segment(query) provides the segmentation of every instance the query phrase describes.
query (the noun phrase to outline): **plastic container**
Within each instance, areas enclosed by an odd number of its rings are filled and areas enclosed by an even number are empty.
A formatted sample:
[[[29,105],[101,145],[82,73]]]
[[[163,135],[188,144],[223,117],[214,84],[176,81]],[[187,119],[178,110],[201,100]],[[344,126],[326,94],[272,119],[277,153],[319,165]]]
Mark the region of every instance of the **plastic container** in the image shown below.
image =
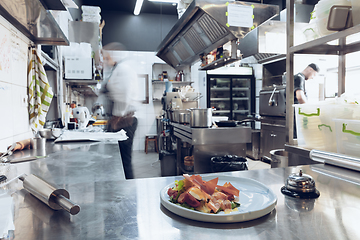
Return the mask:
[[[337,152],[337,135],[336,135],[334,118],[345,119],[355,119],[360,120],[360,106],[353,104],[338,103],[335,101],[322,101],[317,103],[305,104],[298,104],[294,105],[295,109],[298,144],[300,146],[333,152]]]
[[[332,120],[335,122],[336,128],[337,151],[339,153],[340,153],[353,156],[360,157],[360,120],[342,119],[334,119]]]
[[[325,150],[325,145],[321,131],[322,130],[317,127],[323,123],[321,123],[320,114],[320,108],[318,104],[294,104],[295,110],[296,125],[298,145],[304,147],[313,148],[321,150]]]
[[[81,7],[83,14],[93,15],[98,14],[100,14],[101,10],[101,8],[97,6],[90,6],[82,5]]]
[[[82,20],[85,22],[93,22],[100,23],[101,19],[101,16],[99,15],[87,15],[83,14],[82,16]]]
[[[312,22],[307,25],[307,26],[302,29],[302,31],[305,37],[306,41],[310,41],[319,38],[320,36],[317,25],[315,21]]]
[[[318,32],[320,35],[321,36],[325,36],[336,32],[338,31],[331,31],[327,29],[328,21],[328,16],[320,18],[318,18],[317,17],[315,22],[318,30]]]
[[[340,5],[347,6],[351,6],[352,4],[350,0],[321,0],[316,4],[314,8],[316,20],[318,17],[319,19],[324,18],[329,16],[330,10],[333,5]]]

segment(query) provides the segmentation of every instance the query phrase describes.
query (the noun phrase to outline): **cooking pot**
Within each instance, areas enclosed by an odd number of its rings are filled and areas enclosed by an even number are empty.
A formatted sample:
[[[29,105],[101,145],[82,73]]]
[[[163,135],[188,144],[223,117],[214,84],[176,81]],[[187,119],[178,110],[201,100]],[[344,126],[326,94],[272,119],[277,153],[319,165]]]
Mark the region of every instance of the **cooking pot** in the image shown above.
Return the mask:
[[[175,109],[177,110],[173,110],[173,118],[172,120],[173,122],[184,123],[180,121],[180,114],[184,114],[188,113],[188,110],[183,110]],[[184,117],[182,117],[183,119],[184,121]]]
[[[187,109],[186,112],[180,112],[179,115],[179,123],[189,123],[190,121],[190,113]]]
[[[204,127],[205,128],[210,127],[212,123],[212,109],[210,108],[203,109],[197,108],[191,108],[190,111],[190,127],[194,127],[195,128],[199,127],[200,128]]]

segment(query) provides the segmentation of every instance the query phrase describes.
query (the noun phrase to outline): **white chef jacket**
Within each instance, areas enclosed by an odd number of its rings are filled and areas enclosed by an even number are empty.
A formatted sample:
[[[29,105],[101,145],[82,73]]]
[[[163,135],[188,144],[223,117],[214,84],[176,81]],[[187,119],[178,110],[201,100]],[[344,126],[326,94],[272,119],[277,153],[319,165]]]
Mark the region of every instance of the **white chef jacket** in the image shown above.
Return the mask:
[[[137,74],[128,63],[124,59],[117,62],[117,64],[114,69],[110,71],[111,75],[106,85],[107,95],[114,103],[112,111],[112,116],[123,116],[131,112],[135,112],[138,105],[140,101],[139,96],[140,96],[138,84]]]

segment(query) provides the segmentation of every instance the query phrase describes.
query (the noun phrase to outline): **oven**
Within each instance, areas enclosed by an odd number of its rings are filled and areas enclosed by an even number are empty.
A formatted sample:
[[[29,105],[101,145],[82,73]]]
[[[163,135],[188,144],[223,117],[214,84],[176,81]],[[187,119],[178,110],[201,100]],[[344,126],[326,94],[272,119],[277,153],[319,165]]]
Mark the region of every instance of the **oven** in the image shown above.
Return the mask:
[[[261,90],[259,96],[259,113],[261,117],[260,146],[260,157],[262,161],[269,162],[271,161],[270,151],[274,149],[284,149],[284,145],[286,141],[286,85],[274,85],[271,87],[266,87]]]

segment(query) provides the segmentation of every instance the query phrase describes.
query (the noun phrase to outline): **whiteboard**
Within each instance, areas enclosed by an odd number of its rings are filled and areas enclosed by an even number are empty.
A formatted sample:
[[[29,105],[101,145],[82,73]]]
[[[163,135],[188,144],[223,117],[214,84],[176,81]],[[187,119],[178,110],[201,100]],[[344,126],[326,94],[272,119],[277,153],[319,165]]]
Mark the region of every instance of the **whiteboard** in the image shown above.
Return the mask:
[[[4,18],[0,16],[0,81],[14,84],[22,86],[27,86],[27,70],[28,52],[28,48],[29,40],[21,33],[17,29],[7,22]]]

